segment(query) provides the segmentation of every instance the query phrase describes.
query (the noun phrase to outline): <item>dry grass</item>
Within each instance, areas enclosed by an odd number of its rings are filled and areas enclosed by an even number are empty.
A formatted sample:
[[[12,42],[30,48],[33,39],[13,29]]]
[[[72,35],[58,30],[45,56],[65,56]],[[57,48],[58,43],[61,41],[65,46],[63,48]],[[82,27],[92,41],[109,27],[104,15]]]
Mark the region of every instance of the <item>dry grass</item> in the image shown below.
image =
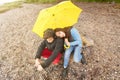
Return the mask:
[[[84,52],[85,54],[86,59],[88,63],[87,65],[83,65],[80,63],[74,63],[72,57],[71,59],[69,67],[68,75],[66,80],[120,80],[120,28],[120,9],[117,9],[113,8],[112,4],[101,3],[75,3],[83,9],[82,15],[81,13],[78,23],[74,26],[79,30],[80,33],[90,37],[95,42],[93,47],[86,48]],[[52,65],[45,69],[46,71],[42,72],[38,72],[33,69],[34,67],[34,57],[39,44],[42,40],[37,35],[32,32],[32,29],[40,10],[44,8],[46,8],[52,6],[52,4],[41,4],[37,5],[33,4],[23,4],[23,7],[14,9],[2,14],[0,14],[0,80],[63,80],[60,75],[62,71],[63,65],[54,66]],[[80,79],[83,77],[85,79]]]
[[[0,13],[6,12],[7,11],[11,9],[23,7],[20,5],[24,2],[13,2],[11,3],[7,3],[1,6],[0,7]]]
[[[115,9],[120,9],[120,3],[116,4],[114,6]]]

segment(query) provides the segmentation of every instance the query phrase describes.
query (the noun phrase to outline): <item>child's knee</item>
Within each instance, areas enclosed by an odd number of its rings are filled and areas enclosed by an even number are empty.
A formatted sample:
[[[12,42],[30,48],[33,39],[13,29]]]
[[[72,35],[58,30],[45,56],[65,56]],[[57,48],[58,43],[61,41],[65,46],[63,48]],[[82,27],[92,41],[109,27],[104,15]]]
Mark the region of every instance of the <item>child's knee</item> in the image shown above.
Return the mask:
[[[74,60],[77,64],[78,63],[81,61],[82,57],[78,57],[80,58],[74,58]]]
[[[74,60],[74,62],[79,63],[81,61],[79,60]]]

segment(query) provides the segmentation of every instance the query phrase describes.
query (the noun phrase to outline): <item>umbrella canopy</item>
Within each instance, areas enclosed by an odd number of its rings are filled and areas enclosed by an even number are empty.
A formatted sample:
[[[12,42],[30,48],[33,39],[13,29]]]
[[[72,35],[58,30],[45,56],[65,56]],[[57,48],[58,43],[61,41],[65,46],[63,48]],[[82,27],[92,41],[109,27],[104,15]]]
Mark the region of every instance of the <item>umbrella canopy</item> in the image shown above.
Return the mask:
[[[74,25],[77,21],[80,13],[81,13],[82,9],[81,9],[73,4],[71,1],[64,1],[52,7],[41,10],[36,21],[32,31],[39,35],[41,37],[43,37],[43,34],[46,29],[51,28],[51,29],[62,28]]]

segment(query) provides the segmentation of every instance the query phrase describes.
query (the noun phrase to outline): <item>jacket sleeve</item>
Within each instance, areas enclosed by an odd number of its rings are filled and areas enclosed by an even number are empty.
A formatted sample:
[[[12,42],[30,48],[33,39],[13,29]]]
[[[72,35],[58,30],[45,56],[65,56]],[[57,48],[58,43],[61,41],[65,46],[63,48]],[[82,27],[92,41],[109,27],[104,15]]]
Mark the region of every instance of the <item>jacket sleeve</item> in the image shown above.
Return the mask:
[[[39,45],[37,52],[36,53],[35,59],[38,58],[40,59],[41,57],[42,52],[45,47],[46,47],[45,40]]]
[[[59,52],[63,52],[64,48],[63,46],[64,42],[64,40],[59,38],[57,38],[57,42],[54,50],[53,51],[51,56],[42,64],[41,64],[43,68],[48,67],[57,56]]]

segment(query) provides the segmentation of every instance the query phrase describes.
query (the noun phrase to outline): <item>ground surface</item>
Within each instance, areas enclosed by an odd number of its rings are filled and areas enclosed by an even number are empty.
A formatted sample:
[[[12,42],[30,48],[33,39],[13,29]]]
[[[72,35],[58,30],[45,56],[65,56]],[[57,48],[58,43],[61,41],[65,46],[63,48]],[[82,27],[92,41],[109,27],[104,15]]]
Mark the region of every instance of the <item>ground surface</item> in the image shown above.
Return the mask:
[[[83,9],[83,12],[80,17],[79,21],[75,26],[80,32],[80,33],[89,37],[94,40],[94,46],[92,47],[86,48],[84,53],[88,63],[87,65],[83,65],[80,63],[74,63],[72,58],[69,67],[68,77],[66,77],[66,80],[120,80],[120,9],[116,9],[113,4],[95,3],[75,3]],[[41,4],[37,5],[33,4],[23,4],[23,8],[17,8],[0,14],[0,80],[63,80],[60,75],[60,74],[62,70],[62,65],[60,65],[56,66],[52,65],[48,68],[44,69],[48,72],[39,72],[35,71],[34,66],[34,56],[38,46],[42,40],[35,34],[31,31],[36,19],[38,14],[40,10],[47,7],[52,6],[52,4]]]

